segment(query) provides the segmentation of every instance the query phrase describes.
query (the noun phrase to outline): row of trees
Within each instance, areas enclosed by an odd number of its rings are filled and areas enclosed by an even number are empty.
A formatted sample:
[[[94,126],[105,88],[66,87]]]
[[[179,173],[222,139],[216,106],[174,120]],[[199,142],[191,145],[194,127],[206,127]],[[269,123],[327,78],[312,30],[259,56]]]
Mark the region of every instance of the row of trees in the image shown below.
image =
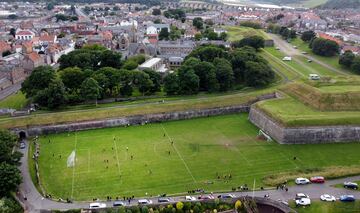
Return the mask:
[[[275,24],[269,24],[267,28],[267,31],[274,34],[278,34],[282,36],[282,38],[287,39],[292,39],[297,37],[296,31],[292,29],[287,28],[289,27],[282,26]]]
[[[345,67],[350,69],[354,72],[358,74],[360,74],[360,56],[355,56],[355,55],[352,51],[348,50],[349,51],[345,51],[345,53],[340,56],[339,60],[339,64],[345,66]]]
[[[16,145],[17,141],[16,137],[7,130],[0,130],[0,191],[0,201],[1,205],[0,212],[23,212],[22,208],[11,198],[11,192],[15,192],[22,180],[18,167],[20,164],[20,160],[22,155],[19,151],[12,151]]]
[[[161,76],[156,72],[152,70],[148,70],[140,71],[135,69],[145,61],[145,56],[139,55],[121,62],[121,55],[98,46],[91,46],[76,50],[60,58],[60,70],[56,72],[50,66],[43,66],[37,67],[27,79],[22,83],[22,90],[28,98],[31,98],[41,106],[53,109],[61,107],[62,105],[94,100],[110,97],[119,97],[117,96],[127,97],[132,95],[135,89],[144,95],[149,95],[161,90]]]
[[[177,71],[165,77],[164,82],[164,88],[167,94],[195,94],[201,91],[213,92],[220,91],[227,91],[233,89],[235,85],[240,85],[254,87],[261,87],[266,85],[273,81],[274,77],[274,73],[268,64],[263,58],[259,56],[254,48],[246,46],[247,47],[238,48],[231,51],[221,47],[210,45],[206,45],[195,49],[186,59],[182,66]]]

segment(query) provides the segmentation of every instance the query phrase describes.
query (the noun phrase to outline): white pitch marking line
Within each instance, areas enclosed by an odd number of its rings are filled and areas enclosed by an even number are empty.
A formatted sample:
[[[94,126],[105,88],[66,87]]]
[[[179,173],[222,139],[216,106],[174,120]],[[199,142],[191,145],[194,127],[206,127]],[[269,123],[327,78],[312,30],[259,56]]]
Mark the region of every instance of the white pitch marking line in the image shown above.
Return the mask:
[[[88,174],[90,171],[90,149],[88,149]]]
[[[75,160],[73,168],[72,181],[71,197],[73,199],[74,188],[75,176],[75,172],[76,160],[76,156],[77,140],[77,135],[75,130],[75,145],[74,149],[75,153],[75,157],[74,162]]]
[[[114,144],[116,156],[118,169],[119,175],[120,178],[121,176],[120,166],[118,154],[117,147],[115,140],[113,142]]]
[[[187,164],[179,152],[174,144],[171,145],[175,148],[174,149],[178,155],[179,157],[182,161],[188,172],[192,178],[195,184],[196,182],[196,180],[189,168]],[[174,141],[170,138],[170,137],[163,125],[162,123],[161,126],[163,130],[167,136],[170,142]]]

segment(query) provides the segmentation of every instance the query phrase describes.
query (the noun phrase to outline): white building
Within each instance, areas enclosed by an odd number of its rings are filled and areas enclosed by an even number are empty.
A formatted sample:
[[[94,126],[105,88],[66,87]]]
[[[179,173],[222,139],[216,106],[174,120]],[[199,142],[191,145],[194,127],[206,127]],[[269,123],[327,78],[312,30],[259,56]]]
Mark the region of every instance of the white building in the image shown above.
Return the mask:
[[[168,32],[170,32],[170,28],[169,24],[153,24],[149,26],[148,26],[146,30],[146,34],[150,35],[153,34],[160,34],[158,33],[162,30],[160,29],[167,28],[168,30]]]
[[[31,40],[35,37],[35,33],[29,30],[18,30],[15,35],[15,39],[20,40]]]
[[[167,72],[167,70],[165,64],[163,63],[163,59],[159,58],[152,58],[142,63],[144,64],[139,65],[138,69],[140,70],[151,69],[162,73]]]

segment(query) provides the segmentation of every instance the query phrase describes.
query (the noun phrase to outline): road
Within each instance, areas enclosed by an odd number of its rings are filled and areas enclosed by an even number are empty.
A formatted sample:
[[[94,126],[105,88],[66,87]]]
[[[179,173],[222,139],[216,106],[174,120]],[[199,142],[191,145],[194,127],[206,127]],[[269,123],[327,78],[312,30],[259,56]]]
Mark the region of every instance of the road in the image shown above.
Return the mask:
[[[281,50],[285,55],[293,57],[293,60],[305,67],[310,68],[310,70],[314,70],[312,68],[302,61],[294,57],[298,56],[302,56],[308,59],[308,60],[312,60],[313,62],[317,63],[326,68],[338,74],[348,74],[331,66],[320,60],[310,55],[306,55],[302,54],[300,50],[293,48],[293,46],[289,43],[277,35],[268,33],[270,34],[268,34],[274,41],[276,46],[280,48],[280,52]]]
[[[21,164],[20,168],[23,179],[23,183],[19,187],[19,192],[17,195],[26,207],[27,212],[32,213],[38,213],[42,210],[63,210],[84,208],[88,208],[90,202],[77,202],[71,203],[57,202],[43,197],[37,190],[31,179],[28,164],[28,151],[29,147],[27,143],[25,150],[18,150],[24,154],[21,160]],[[270,190],[239,192],[229,192],[237,197],[246,196],[264,197],[267,193],[270,197],[270,199],[277,200],[281,199],[287,201],[294,199],[296,193],[304,193],[309,195],[311,199],[319,199],[320,195],[327,193],[333,195],[338,198],[340,195],[347,194],[355,195],[356,199],[360,199],[360,191],[356,191],[340,188],[330,187],[335,184],[342,183],[345,181],[356,181],[360,180],[360,176],[354,176],[352,177],[326,181],[326,184],[311,184],[299,186],[290,186],[288,193],[284,190]],[[171,198],[174,202],[185,201],[184,196],[176,196]],[[99,201],[107,204],[108,207],[112,206],[112,201]],[[131,201],[129,205],[137,205],[137,200],[136,198]],[[158,203],[157,198],[149,198],[154,204]],[[217,193],[212,194],[216,197],[220,194]],[[23,200],[25,196],[27,200]]]
[[[6,88],[2,90],[1,89],[0,96],[0,100],[2,100],[14,93],[20,90],[21,88],[21,83],[23,82],[18,82],[20,83],[17,83]]]

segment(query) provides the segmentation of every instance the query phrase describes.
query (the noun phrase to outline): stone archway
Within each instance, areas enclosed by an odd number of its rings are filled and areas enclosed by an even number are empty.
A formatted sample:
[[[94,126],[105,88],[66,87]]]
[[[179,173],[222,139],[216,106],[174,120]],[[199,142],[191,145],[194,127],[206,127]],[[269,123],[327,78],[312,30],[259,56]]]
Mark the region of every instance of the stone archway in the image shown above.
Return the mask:
[[[27,136],[25,131],[21,131],[17,134],[19,134],[19,139],[21,140],[26,139]]]

